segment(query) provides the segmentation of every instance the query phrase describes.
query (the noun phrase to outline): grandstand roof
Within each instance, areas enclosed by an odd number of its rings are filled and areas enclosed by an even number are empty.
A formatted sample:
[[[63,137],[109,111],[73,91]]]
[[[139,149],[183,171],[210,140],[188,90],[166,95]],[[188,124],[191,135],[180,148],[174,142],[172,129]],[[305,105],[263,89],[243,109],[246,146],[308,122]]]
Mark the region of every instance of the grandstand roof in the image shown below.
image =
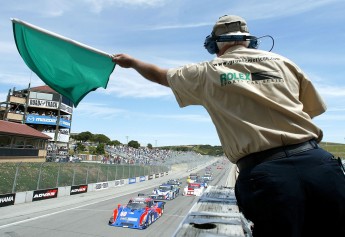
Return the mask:
[[[42,86],[34,87],[30,88],[30,91],[44,92],[57,93],[59,92],[57,92],[48,86],[46,85]]]
[[[1,120],[0,121],[0,133],[4,133],[7,134],[24,136],[31,137],[46,139],[51,139],[51,137],[33,128],[25,124],[23,124],[12,122]]]

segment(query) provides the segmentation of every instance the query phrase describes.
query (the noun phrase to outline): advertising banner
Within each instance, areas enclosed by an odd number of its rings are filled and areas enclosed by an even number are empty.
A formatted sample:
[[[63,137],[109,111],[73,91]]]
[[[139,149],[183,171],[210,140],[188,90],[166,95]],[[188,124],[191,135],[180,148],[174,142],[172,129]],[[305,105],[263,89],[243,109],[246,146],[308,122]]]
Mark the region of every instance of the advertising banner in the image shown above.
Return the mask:
[[[70,196],[71,195],[73,195],[82,193],[86,193],[87,191],[88,186],[86,185],[74,185],[76,186],[71,186]]]
[[[73,112],[73,108],[69,106],[64,104],[65,103],[61,103],[60,108],[60,110],[65,112],[69,114],[72,114]]]
[[[56,109],[58,108],[59,102],[57,101],[46,100],[38,99],[29,99],[28,106],[31,107],[47,108]]]
[[[32,201],[36,201],[43,200],[47,199],[56,198],[58,194],[58,188],[54,188],[54,189],[35,190],[33,193],[33,196]]]
[[[8,206],[10,205],[14,205],[15,199],[15,193],[10,193],[12,194],[4,194],[0,195],[0,207]]]
[[[129,178],[129,184],[131,184],[136,183],[136,178]]]
[[[159,178],[160,177],[159,174],[155,174],[155,178]]]
[[[163,171],[160,175],[162,178],[164,175]]]
[[[95,190],[97,190],[108,189],[109,187],[109,186],[108,182],[103,182],[101,183],[96,183],[95,186]]]
[[[153,175],[152,174],[148,176],[148,180],[149,180],[153,179]]]
[[[140,182],[142,182],[146,180],[146,177],[144,176],[140,176]]]
[[[49,125],[53,125],[55,126],[57,122],[57,117],[38,115],[30,114],[26,116],[26,118],[25,122],[29,124],[40,124]],[[60,118],[59,122],[59,126],[67,128],[70,128],[71,122],[68,120],[61,118]]]

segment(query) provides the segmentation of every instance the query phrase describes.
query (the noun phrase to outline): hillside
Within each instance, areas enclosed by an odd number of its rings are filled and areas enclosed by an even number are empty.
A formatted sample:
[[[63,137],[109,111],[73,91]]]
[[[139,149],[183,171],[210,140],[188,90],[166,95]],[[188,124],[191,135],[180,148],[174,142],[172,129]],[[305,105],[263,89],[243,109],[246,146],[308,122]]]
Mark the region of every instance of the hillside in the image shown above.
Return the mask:
[[[161,149],[169,149],[179,151],[194,151],[203,155],[219,156],[224,155],[223,151],[221,146],[201,145],[182,145],[180,146],[169,146],[161,147]],[[325,142],[321,142],[320,145],[322,148],[328,151],[333,154],[337,157],[341,157],[341,158],[345,159],[345,144],[337,143]]]

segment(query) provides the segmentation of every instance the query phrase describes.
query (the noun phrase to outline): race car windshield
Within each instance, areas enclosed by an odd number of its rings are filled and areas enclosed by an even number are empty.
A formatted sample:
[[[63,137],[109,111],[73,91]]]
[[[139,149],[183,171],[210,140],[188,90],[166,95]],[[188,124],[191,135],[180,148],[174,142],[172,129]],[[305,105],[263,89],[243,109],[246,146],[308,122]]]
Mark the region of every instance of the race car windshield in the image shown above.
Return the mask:
[[[171,190],[170,187],[165,186],[161,186],[160,185],[159,190],[163,191],[167,191]]]
[[[131,202],[133,203],[128,203],[127,207],[133,209],[141,209],[146,208],[146,204],[144,203],[137,203]]]

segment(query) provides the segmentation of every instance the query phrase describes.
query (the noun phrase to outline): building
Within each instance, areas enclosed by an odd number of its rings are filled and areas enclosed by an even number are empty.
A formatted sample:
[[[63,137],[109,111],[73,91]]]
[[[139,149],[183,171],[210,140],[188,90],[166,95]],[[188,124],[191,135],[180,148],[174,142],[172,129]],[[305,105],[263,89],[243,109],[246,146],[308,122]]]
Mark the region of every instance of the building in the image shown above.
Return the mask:
[[[18,123],[0,120],[0,162],[17,162],[21,161],[28,162],[42,162],[46,161],[48,140],[52,138],[25,124]]]
[[[46,85],[37,87],[30,88],[30,85],[27,89],[19,90],[13,89],[9,91],[6,102],[0,103],[0,120],[2,120],[17,123],[25,124],[38,131],[50,137],[48,141],[46,157],[48,161],[50,161],[68,156],[70,131],[71,127],[73,110],[73,105],[72,101],[58,93]]]

